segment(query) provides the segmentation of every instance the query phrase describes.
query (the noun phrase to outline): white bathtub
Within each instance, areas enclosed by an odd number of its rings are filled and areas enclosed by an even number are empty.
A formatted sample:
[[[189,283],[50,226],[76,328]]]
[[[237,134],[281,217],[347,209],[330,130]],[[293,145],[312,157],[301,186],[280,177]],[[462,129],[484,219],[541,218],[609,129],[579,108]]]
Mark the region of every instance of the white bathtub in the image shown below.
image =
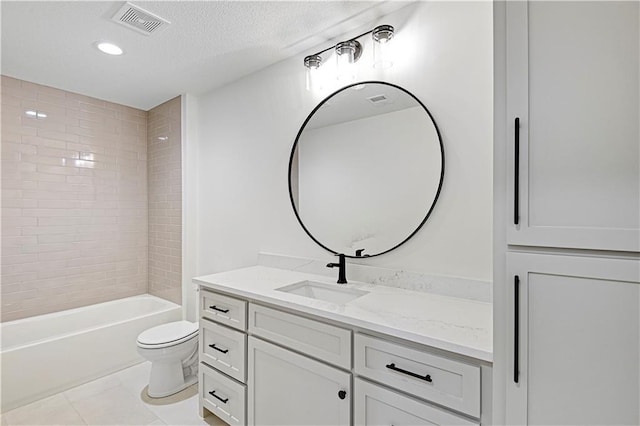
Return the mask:
[[[181,319],[182,314],[180,305],[149,295],[141,295],[94,305],[8,322],[0,324],[1,338],[0,352],[1,413],[103,376],[143,361],[137,353],[136,340],[138,334],[149,327]]]

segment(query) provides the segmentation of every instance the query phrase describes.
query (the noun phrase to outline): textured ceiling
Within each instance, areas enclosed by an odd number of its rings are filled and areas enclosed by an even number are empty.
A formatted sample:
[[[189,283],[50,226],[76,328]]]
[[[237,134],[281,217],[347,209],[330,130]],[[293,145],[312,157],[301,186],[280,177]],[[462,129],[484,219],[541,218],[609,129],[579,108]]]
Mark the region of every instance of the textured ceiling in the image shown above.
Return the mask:
[[[2,74],[147,110],[183,92],[199,94],[223,85],[293,55],[313,53],[307,50],[404,6],[407,2],[303,1],[298,2],[278,1],[188,1],[176,2],[154,1],[132,1],[137,5],[170,21],[171,25],[155,34],[146,36],[111,21],[111,17],[125,2],[75,1],[13,2],[1,1]],[[108,56],[95,49],[94,42],[103,40],[111,41],[123,48],[126,54],[116,57]]]

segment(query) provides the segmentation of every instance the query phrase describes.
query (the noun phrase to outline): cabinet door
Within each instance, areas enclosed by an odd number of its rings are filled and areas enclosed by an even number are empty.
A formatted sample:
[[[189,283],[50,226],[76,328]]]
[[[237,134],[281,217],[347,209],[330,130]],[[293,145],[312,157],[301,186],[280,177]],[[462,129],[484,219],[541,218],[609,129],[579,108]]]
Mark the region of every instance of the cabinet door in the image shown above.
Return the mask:
[[[515,1],[506,3],[507,21],[507,152],[509,177],[508,182],[508,244],[629,251],[640,251],[640,96],[639,49],[640,2],[525,2]],[[516,137],[519,137],[519,154],[516,154]]]
[[[512,302],[509,316],[511,327],[507,340],[509,351],[507,394],[507,424],[567,424],[640,425],[640,261],[615,259],[509,253],[507,259],[509,277],[513,280],[509,286],[508,297]]]
[[[351,416],[351,374],[250,336],[249,340],[248,415],[249,425],[349,425]]]
[[[354,424],[358,426],[364,425],[368,426],[379,425],[409,426],[420,425],[459,425],[470,426],[479,424],[430,405],[416,399],[408,397],[357,378],[355,382],[354,417]]]

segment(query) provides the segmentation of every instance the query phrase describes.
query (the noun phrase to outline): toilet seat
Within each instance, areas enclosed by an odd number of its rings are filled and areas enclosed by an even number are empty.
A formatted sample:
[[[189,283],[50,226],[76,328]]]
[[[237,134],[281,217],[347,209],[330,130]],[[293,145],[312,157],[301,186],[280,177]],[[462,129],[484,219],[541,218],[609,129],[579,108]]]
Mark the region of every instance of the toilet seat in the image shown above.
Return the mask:
[[[194,323],[187,321],[177,321],[160,325],[149,329],[141,333],[136,340],[139,347],[149,349],[159,349],[174,346],[197,337],[198,333],[198,323]]]

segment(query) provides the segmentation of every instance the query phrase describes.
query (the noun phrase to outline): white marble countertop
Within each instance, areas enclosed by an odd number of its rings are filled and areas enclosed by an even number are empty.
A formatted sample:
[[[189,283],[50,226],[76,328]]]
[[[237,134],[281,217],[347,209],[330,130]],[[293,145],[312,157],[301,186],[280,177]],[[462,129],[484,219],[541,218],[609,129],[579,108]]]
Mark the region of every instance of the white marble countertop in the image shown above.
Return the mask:
[[[353,282],[339,287],[354,288],[370,293],[341,305],[275,290],[282,287],[306,280],[336,285],[329,277],[261,266],[255,266],[241,269],[194,278],[194,282],[206,288],[273,305],[389,335],[492,363],[492,305],[489,303],[397,288]]]

